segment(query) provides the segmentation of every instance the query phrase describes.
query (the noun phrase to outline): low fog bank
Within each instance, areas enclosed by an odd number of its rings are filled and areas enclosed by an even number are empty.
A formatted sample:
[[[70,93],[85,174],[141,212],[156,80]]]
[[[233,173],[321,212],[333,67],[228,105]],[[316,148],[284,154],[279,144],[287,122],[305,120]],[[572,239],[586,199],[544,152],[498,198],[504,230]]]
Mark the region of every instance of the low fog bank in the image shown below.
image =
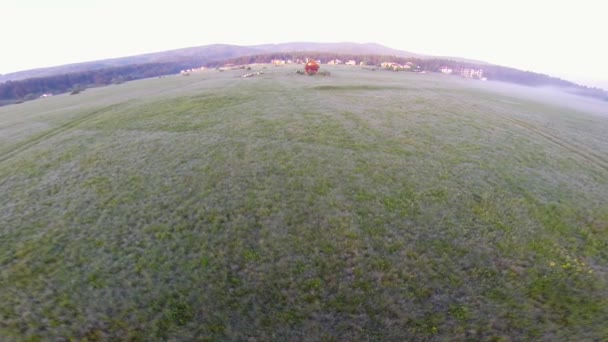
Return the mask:
[[[470,82],[471,85],[477,88],[498,93],[504,95],[526,99],[570,109],[579,112],[583,112],[608,118],[608,101],[573,94],[568,92],[568,88],[560,88],[547,86],[537,87],[525,86],[509,83],[494,81],[487,81],[485,82]]]

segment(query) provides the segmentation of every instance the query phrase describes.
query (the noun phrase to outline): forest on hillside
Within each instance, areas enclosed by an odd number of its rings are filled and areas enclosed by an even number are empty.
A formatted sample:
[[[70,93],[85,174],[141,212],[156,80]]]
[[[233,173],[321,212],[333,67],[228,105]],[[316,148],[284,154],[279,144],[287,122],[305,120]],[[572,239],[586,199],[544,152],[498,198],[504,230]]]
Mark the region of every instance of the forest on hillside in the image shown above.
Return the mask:
[[[183,69],[191,65],[189,62],[181,63],[157,63],[130,65],[126,66],[106,68],[94,70],[62,74],[44,77],[39,77],[16,81],[8,81],[0,84],[0,105],[3,105],[30,100],[37,98],[41,95],[48,93],[57,94],[69,92],[79,92],[86,88],[121,83],[128,81],[178,73]]]
[[[439,72],[442,67],[448,67],[457,72],[464,68],[478,68],[483,69],[485,77],[491,80],[513,83],[528,86],[550,86],[563,88],[572,93],[608,101],[608,92],[602,89],[583,86],[568,81],[542,74],[489,64],[478,64],[446,59],[407,58],[394,56],[380,55],[362,55],[321,52],[293,52],[289,53],[272,53],[246,56],[224,60],[211,61],[206,63],[202,63],[200,59],[185,59],[173,62],[138,64],[85,71],[0,83],[0,106],[34,99],[46,93],[56,94],[70,92],[77,92],[85,88],[120,83],[132,80],[173,74],[177,74],[181,70],[199,67],[203,64],[209,67],[220,67],[227,64],[240,65],[259,63],[269,63],[273,60],[278,59],[295,61],[310,58],[320,60],[324,63],[333,59],[354,60],[358,65],[361,61],[368,66],[379,66],[384,62],[392,62],[404,64],[409,62],[415,64],[418,68],[411,69],[418,71]]]
[[[269,63],[273,60],[279,59],[286,60],[304,60],[310,57],[323,63],[335,59],[339,59],[343,61],[354,60],[357,64],[361,62],[369,66],[379,66],[384,62],[392,62],[403,64],[410,62],[421,68],[411,70],[439,72],[443,66],[448,67],[458,72],[464,68],[470,68],[483,69],[484,76],[491,80],[499,81],[528,86],[551,86],[561,88],[568,88],[572,92],[580,95],[593,97],[608,101],[608,91],[601,89],[579,85],[569,81],[543,74],[490,64],[479,64],[439,58],[411,58],[381,55],[366,55],[344,54],[301,52],[297,53],[277,53],[239,57],[220,62],[209,63],[208,66],[213,67],[220,66],[226,63],[238,65],[257,63]]]

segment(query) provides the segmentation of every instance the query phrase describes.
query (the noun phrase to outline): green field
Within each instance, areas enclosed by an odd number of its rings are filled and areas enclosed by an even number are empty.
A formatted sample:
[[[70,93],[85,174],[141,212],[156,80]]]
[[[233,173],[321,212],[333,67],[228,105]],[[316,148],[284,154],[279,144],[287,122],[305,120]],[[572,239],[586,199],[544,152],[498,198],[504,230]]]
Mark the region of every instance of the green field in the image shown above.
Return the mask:
[[[371,340],[600,341],[608,334],[608,117],[534,100],[534,90],[524,97],[490,89],[499,86],[441,75],[404,73],[335,67],[329,77],[298,76],[293,68],[268,67],[262,76],[239,78],[245,71],[218,71],[137,81],[0,108],[0,341],[116,340],[353,341]]]

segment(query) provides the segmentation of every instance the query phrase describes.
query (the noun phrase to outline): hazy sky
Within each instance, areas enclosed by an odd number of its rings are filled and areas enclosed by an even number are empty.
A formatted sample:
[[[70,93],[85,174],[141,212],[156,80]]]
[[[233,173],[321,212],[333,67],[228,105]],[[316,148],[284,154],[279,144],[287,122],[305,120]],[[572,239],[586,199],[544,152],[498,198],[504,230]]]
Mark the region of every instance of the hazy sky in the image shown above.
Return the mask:
[[[0,0],[0,74],[19,70],[215,43],[246,45],[300,41],[333,42],[376,42],[394,48],[425,54],[464,57],[546,73],[579,81],[599,80],[608,82],[608,23],[604,2],[600,0],[553,1],[537,0],[489,0],[339,1],[318,0],[296,1],[282,0],[230,1],[174,0],[169,1],[139,0]]]

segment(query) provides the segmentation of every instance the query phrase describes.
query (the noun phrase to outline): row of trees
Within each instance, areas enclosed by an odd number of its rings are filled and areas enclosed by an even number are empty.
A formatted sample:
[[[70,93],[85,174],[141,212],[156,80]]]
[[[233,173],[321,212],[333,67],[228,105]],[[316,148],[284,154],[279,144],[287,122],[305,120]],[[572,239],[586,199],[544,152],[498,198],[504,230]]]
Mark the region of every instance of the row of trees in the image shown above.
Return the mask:
[[[557,78],[542,74],[494,65],[480,64],[444,59],[405,58],[401,57],[381,55],[361,55],[320,52],[294,52],[290,53],[272,53],[239,57],[228,60],[210,62],[205,66],[216,67],[228,64],[244,65],[256,63],[270,63],[273,59],[292,60],[304,60],[309,57],[326,62],[333,59],[354,60],[358,63],[363,61],[366,65],[377,66],[384,62],[393,62],[401,64],[411,62],[420,67],[419,70],[438,72],[445,66],[450,67],[457,72],[464,68],[479,68],[484,70],[484,75],[488,79],[507,82],[530,86],[551,86],[565,88],[572,92],[580,95],[593,97],[608,101],[608,91],[596,88],[590,88]],[[0,105],[18,102],[35,98],[45,93],[62,93],[93,86],[100,86],[138,79],[178,73],[182,70],[200,66],[200,60],[191,58],[172,62],[139,64],[108,68],[14,81],[0,83]]]
[[[72,73],[43,77],[32,78],[16,81],[9,81],[0,84],[0,104],[7,104],[36,98],[45,93],[63,93],[75,90],[89,87],[116,84],[132,80],[159,76],[163,75],[179,73],[179,71],[193,64],[185,61],[178,63],[156,63],[124,66],[100,69],[96,70]]]
[[[566,88],[570,91],[579,95],[593,97],[608,101],[608,92],[598,88],[591,88],[543,74],[506,67],[494,65],[458,61],[447,59],[433,59],[409,58],[381,55],[363,55],[341,54],[318,52],[297,52],[295,53],[275,53],[240,57],[221,62],[208,63],[210,67],[220,66],[224,63],[239,64],[268,63],[274,59],[293,60],[311,58],[325,62],[333,59],[354,60],[358,63],[363,61],[366,65],[379,66],[384,62],[393,62],[401,64],[412,62],[423,70],[434,72],[440,72],[441,68],[446,66],[458,72],[465,68],[483,69],[485,77],[491,80],[513,83],[528,86],[550,86],[562,88]]]

